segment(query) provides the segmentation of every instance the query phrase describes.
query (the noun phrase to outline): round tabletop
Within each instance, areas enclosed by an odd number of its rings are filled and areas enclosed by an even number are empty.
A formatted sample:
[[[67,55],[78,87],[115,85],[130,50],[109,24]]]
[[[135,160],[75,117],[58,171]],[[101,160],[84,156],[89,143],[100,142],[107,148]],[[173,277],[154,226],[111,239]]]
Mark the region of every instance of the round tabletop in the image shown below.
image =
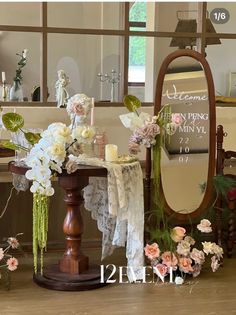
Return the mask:
[[[79,167],[77,171],[71,174],[68,174],[65,169],[61,174],[58,174],[58,177],[63,176],[70,176],[74,174],[76,174],[79,176],[84,176],[88,177],[92,176],[96,177],[107,176],[107,169],[102,167],[92,166],[82,165],[77,166]],[[15,174],[24,175],[29,168],[25,165],[17,165],[14,160],[8,163],[8,168],[10,172]]]

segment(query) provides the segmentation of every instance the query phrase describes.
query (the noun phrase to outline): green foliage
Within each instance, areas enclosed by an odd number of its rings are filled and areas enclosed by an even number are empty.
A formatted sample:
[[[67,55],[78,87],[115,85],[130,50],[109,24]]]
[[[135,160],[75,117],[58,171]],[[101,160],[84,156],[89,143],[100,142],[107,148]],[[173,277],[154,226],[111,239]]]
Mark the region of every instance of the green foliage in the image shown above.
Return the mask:
[[[221,194],[222,195],[226,198],[226,195],[229,189],[235,186],[236,186],[236,181],[234,179],[227,177],[223,175],[215,175],[213,179],[213,184],[217,194]]]
[[[146,37],[133,36],[131,38],[130,36],[129,55],[129,65],[134,66],[143,66],[145,65],[146,53]],[[130,21],[141,22],[146,22],[146,12],[147,6],[146,2],[135,2],[132,6],[130,10],[129,19]],[[136,27],[136,29],[132,28],[132,30],[143,30],[143,28]]]
[[[129,20],[132,21],[139,21],[146,22],[146,18],[147,4],[146,2],[135,2],[132,6],[130,10],[129,16]]]
[[[16,55],[21,57],[20,61],[17,64],[18,66],[16,70],[16,74],[13,80],[14,80],[16,85],[15,87],[17,91],[18,88],[20,84],[21,86],[21,82],[23,78],[21,74],[22,70],[22,69],[26,64],[27,61],[26,56],[26,52],[23,51],[22,54],[17,53]]]
[[[26,139],[29,143],[33,145],[37,143],[41,138],[40,134],[39,133],[25,132],[24,131],[24,135]]]
[[[16,113],[15,113],[9,112],[11,113],[7,113],[2,116],[2,121],[6,129],[12,132],[16,132],[20,131],[24,133],[24,136],[28,142],[32,145],[36,144],[40,139],[41,137],[39,133],[35,133],[22,130],[22,129],[24,125],[24,120],[22,116]],[[15,144],[9,141],[5,141],[4,143],[3,141],[3,146],[6,148],[14,150],[21,149],[27,151],[29,150],[17,144]]]
[[[22,116],[16,113],[9,112],[11,113],[7,113],[2,116],[2,121],[6,129],[12,132],[16,132],[17,131],[21,128],[22,128],[24,124],[24,120]]]
[[[144,66],[146,62],[146,38],[142,36],[133,36],[131,37],[130,37],[129,56],[129,65],[132,66]]]
[[[141,107],[141,103],[139,99],[136,97],[132,95],[125,95],[123,99],[123,102],[127,109],[131,112],[136,112],[137,114],[137,109]]]
[[[33,196],[33,244],[34,266],[34,270],[36,274],[38,270],[38,248],[40,251],[40,265],[41,275],[43,272],[43,254],[47,244],[48,219],[49,200],[48,196],[37,194],[39,193],[34,193]]]

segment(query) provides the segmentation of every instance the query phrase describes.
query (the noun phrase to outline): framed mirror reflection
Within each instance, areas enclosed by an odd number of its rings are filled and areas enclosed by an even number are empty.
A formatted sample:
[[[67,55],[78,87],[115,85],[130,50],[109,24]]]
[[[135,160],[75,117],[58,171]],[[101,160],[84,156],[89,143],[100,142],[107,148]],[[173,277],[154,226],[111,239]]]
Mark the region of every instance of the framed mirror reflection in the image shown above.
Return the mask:
[[[179,50],[167,56],[163,62],[158,77],[156,91],[156,96],[154,108],[155,114],[159,113],[163,106],[170,105],[172,115],[177,114],[181,116],[182,123],[177,128],[174,134],[166,139],[165,144],[162,148],[160,169],[161,177],[161,193],[164,199],[166,212],[181,220],[187,221],[191,218],[199,215],[205,211],[211,200],[212,184],[212,179],[214,175],[215,161],[215,132],[216,128],[215,117],[215,107],[214,86],[210,68],[205,58],[200,54],[189,49]]]

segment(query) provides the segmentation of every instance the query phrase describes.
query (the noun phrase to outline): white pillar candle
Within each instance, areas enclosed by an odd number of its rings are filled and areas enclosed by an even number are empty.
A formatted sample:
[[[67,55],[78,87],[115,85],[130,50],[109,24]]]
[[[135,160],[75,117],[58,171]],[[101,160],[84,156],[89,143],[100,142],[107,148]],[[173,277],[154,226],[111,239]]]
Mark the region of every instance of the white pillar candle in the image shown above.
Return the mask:
[[[5,72],[2,72],[2,82],[5,82],[6,81],[6,77]]]
[[[93,126],[94,124],[94,98],[92,98],[92,103],[91,112],[90,121],[90,125]]]
[[[109,162],[114,162],[118,160],[118,149],[117,145],[111,144],[107,144],[105,147],[105,160]]]

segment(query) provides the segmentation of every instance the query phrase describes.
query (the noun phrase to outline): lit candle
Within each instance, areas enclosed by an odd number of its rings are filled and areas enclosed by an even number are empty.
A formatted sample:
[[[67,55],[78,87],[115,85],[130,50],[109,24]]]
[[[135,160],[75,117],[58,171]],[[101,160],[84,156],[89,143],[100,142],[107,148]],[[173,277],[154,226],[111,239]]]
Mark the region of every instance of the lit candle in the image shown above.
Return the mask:
[[[90,123],[92,127],[94,124],[94,98],[92,98],[92,105],[91,110]]]
[[[118,149],[117,145],[111,144],[107,144],[105,147],[105,160],[109,162],[114,162],[118,160]]]
[[[5,82],[6,81],[6,77],[5,72],[2,72],[2,82]]]

